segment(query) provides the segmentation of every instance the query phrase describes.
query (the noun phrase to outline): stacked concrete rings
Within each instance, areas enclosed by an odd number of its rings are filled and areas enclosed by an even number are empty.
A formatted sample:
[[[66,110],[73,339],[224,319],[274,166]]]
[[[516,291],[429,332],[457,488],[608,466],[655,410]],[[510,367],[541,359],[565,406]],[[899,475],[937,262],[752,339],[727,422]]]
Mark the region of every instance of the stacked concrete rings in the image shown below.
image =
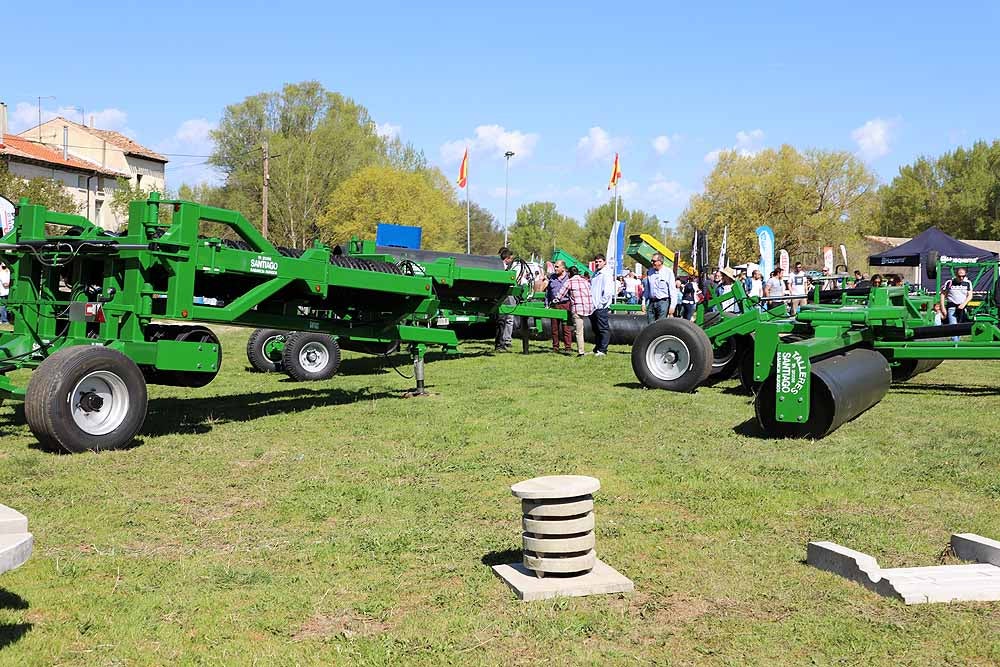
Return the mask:
[[[594,531],[594,510],[593,495],[600,487],[599,480],[587,476],[562,475],[534,478],[511,486],[512,494],[522,500],[523,566],[542,578],[545,574],[580,575],[590,572],[597,562]]]

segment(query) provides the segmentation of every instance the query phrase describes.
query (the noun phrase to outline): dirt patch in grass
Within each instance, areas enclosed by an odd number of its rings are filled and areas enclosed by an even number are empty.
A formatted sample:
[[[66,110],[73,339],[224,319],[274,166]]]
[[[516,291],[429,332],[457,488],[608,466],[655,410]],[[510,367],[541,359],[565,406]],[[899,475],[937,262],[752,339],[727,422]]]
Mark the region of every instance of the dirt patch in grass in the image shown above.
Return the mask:
[[[356,637],[370,637],[385,633],[391,628],[390,624],[347,609],[333,614],[317,613],[306,620],[296,633],[292,637],[292,641],[319,640],[338,637],[343,637],[349,639]]]

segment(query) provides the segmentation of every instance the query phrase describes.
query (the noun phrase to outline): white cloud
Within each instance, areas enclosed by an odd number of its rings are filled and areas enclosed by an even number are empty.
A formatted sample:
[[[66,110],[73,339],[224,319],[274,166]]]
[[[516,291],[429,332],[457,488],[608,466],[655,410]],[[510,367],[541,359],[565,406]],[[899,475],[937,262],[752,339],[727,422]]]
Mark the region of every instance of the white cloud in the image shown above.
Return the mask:
[[[402,129],[400,125],[384,122],[386,123],[376,123],[375,127],[375,131],[377,135],[385,139],[391,140],[399,137]]]
[[[875,118],[852,131],[851,136],[858,146],[858,151],[861,156],[867,159],[873,159],[881,157],[890,152],[890,141],[892,140],[897,121]]]
[[[212,166],[208,165],[206,156],[211,154],[214,149],[214,143],[211,136],[211,131],[217,128],[215,123],[203,118],[194,118],[183,121],[171,136],[155,145],[154,150],[166,154],[170,161],[167,166],[167,178],[169,186],[176,188],[183,183],[194,184],[205,182],[216,184],[220,181],[220,175]]]
[[[175,134],[175,138],[181,143],[205,145],[210,143],[210,132],[215,129],[215,124],[203,118],[185,120],[180,126]]]
[[[652,200],[662,204],[678,204],[686,202],[690,194],[679,182],[668,179],[659,172],[653,178],[647,188],[647,193]]]
[[[516,130],[508,130],[497,124],[476,126],[474,133],[476,137],[446,142],[440,148],[442,159],[447,163],[458,162],[462,157],[467,146],[471,153],[484,154],[489,157],[502,159],[507,151],[515,152],[515,159],[530,157],[539,139],[539,135],[535,133],[526,133]]]
[[[708,152],[704,157],[704,162],[708,164],[712,164],[716,162],[722,152],[729,151],[735,151],[739,156],[750,157],[760,151],[765,134],[760,128],[747,131],[738,131],[736,135],[736,142],[731,148],[719,148]]]
[[[668,152],[678,137],[675,133],[673,137],[665,135],[661,135],[654,138],[652,142],[652,147],[657,154],[662,156]]]
[[[618,195],[623,198],[631,198],[641,191],[639,183],[630,180],[623,177],[624,178],[619,179],[618,186]]]
[[[131,137],[135,134],[127,125],[128,116],[126,112],[120,109],[112,107],[96,110],[84,110],[71,106],[63,106],[53,109],[47,109],[42,106],[41,118],[43,123],[57,117],[63,117],[75,122],[90,125],[92,116],[94,121],[93,126],[98,128],[118,131]],[[18,102],[9,114],[9,131],[13,133],[19,133],[38,125],[38,105],[26,102]]]
[[[755,129],[748,132],[744,131],[738,131],[736,137],[737,137],[736,148],[740,150],[752,150],[764,139],[764,132],[760,129]]]
[[[628,142],[626,138],[613,136],[599,126],[591,127],[587,135],[579,139],[577,145],[577,152],[580,159],[587,162],[593,162],[611,157],[613,153],[620,151]]]

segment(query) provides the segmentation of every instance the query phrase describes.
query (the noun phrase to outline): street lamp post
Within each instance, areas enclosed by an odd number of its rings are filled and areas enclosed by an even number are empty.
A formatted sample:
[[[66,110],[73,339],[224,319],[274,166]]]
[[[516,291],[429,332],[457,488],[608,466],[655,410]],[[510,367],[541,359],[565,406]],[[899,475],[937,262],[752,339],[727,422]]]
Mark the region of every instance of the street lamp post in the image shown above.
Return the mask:
[[[505,194],[504,232],[504,247],[508,247],[508,215],[509,193],[509,170],[510,158],[514,156],[515,152],[507,150],[504,155],[506,159]]]
[[[661,223],[661,233],[663,240],[665,246],[667,239],[666,231],[669,226],[670,222],[669,220],[663,220]]]

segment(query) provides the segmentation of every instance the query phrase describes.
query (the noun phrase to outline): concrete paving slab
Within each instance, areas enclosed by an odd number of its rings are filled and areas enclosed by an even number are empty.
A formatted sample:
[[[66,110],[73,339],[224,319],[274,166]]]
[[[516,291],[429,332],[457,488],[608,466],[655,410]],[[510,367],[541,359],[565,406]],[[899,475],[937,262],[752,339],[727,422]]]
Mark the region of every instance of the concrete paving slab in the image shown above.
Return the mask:
[[[17,568],[25,562],[31,555],[33,546],[33,536],[28,531],[27,517],[4,505],[0,505],[0,573]]]
[[[635,589],[633,582],[602,561],[597,559],[592,570],[586,574],[569,577],[546,576],[539,579],[533,571],[527,569],[520,563],[514,563],[492,566],[494,573],[506,583],[522,601],[532,601],[548,599],[558,597],[569,597],[626,592],[631,592]]]
[[[899,599],[909,604],[962,601],[1000,601],[1000,543],[974,534],[957,534],[952,536],[953,549],[958,557],[979,562],[969,564],[920,567],[880,568],[874,557],[830,542],[810,542],[807,549],[807,563],[812,566],[842,576],[884,596]]]

